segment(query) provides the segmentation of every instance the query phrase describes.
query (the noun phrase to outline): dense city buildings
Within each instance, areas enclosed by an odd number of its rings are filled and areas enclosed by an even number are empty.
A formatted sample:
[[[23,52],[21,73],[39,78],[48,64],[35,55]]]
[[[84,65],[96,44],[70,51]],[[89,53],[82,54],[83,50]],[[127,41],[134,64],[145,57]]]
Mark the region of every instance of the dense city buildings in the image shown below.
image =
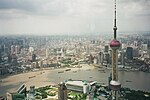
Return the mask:
[[[111,62],[112,56],[113,51],[112,53],[111,47],[109,47],[109,43],[110,39],[102,39],[103,36],[83,36],[77,37],[73,36],[63,37],[58,36],[42,37],[36,36],[28,37],[28,36],[21,38],[21,41],[25,41],[20,43],[17,42],[20,41],[20,37],[15,36],[15,39],[11,37],[7,38],[3,37],[0,38],[4,42],[1,42],[1,53],[0,74],[2,77],[5,76],[16,75],[22,73],[30,72],[38,70],[46,69],[67,68],[65,67],[72,68],[79,68],[83,64],[89,64],[90,66],[94,66],[98,68],[104,67],[103,68],[105,69],[99,69],[97,70],[101,73],[106,73],[108,69],[109,70],[111,69],[112,61]],[[118,39],[122,41],[122,44],[121,49],[118,49],[118,70],[125,71],[131,71],[135,72],[137,71],[150,72],[150,55],[149,50],[150,46],[148,40],[146,39],[149,35],[144,36],[144,34],[143,33],[143,37],[137,39],[138,35],[133,36],[135,37],[125,35],[119,36]],[[13,55],[11,52],[13,46],[11,45],[17,45],[17,49],[19,46],[19,49],[14,50]],[[143,43],[147,43],[147,49],[142,47]],[[30,79],[34,79],[36,76],[32,75],[27,77]],[[5,84],[3,79],[1,79],[1,84]],[[78,73],[78,71],[73,71],[73,73]],[[61,74],[64,71],[60,71]],[[126,81],[132,81],[130,80],[126,79],[128,80]],[[40,45],[39,43],[38,41],[40,41]],[[133,38],[130,40],[128,39]],[[95,40],[95,42],[92,41]],[[134,42],[137,41],[139,42]],[[105,77],[106,78],[109,76]],[[3,92],[2,93],[4,96]]]
[[[125,32],[123,33],[119,32],[117,37],[117,28],[116,5],[116,0],[115,0],[114,21],[114,26],[113,28],[114,34],[99,32],[95,34],[94,33],[83,35],[41,35],[21,35],[1,35],[0,38],[0,100],[150,100],[150,79],[149,81],[150,73],[150,32],[131,32],[133,33]]]
[[[107,73],[107,70],[110,70],[112,66],[112,51],[110,46],[109,48],[109,43],[110,39],[106,39],[101,36],[79,36],[81,37],[71,36],[66,37],[58,36],[53,36],[47,37],[43,36],[41,37],[37,36],[27,37],[29,36],[23,37],[17,37],[17,36],[13,38],[11,37],[6,37],[8,38],[2,37],[0,38],[2,42],[1,43],[1,54],[0,73],[1,77],[13,75],[17,75],[21,73],[31,72],[33,71],[45,69],[51,69],[66,68],[81,68],[82,64],[89,64],[90,66],[94,66],[98,68],[104,67],[103,68],[105,69],[99,69],[97,70],[101,73]],[[136,35],[135,34],[132,38],[132,35],[122,35],[118,37],[118,40],[122,41],[122,45],[120,49],[118,49],[118,69],[119,71],[140,72],[138,71],[147,72],[145,73],[150,72],[150,52],[149,50],[150,46],[147,37],[150,36],[146,34],[146,38],[144,34],[141,38]],[[17,45],[17,49],[19,46],[19,49],[14,50],[13,54],[11,51],[13,46],[11,45]],[[37,76],[35,75],[31,75],[27,77],[30,79],[33,79]],[[2,87],[5,83],[4,79],[1,79],[1,85]],[[147,42],[147,50],[146,47],[142,47],[143,43],[146,44]],[[78,71],[73,71],[73,73],[78,73]],[[25,41],[23,42],[19,42],[18,44],[18,41]],[[60,71],[60,74],[64,72]],[[132,81],[127,79],[126,79],[128,81]],[[4,95],[4,92],[1,93]],[[138,41],[137,39],[136,37],[138,37]],[[104,77],[107,78],[108,76]],[[95,40],[95,42],[92,41]],[[129,82],[132,83],[134,82]]]

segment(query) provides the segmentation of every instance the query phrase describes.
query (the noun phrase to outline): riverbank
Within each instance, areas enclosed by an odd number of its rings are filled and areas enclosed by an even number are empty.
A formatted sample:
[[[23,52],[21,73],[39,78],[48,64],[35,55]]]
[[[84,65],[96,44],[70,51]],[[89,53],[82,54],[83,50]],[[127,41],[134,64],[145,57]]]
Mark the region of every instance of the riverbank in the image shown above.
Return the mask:
[[[2,80],[2,82],[0,82],[0,93],[1,95],[6,93],[8,91],[12,91],[12,92],[18,89],[21,84],[25,83],[27,84],[27,88],[28,90],[31,85],[35,85],[36,89],[38,87],[42,87],[48,85],[54,85],[66,80],[70,79],[77,80],[83,80],[96,81],[100,83],[104,83],[104,84],[108,85],[108,78],[110,75],[111,69],[107,69],[104,67],[99,68],[95,67],[92,65],[85,64],[81,64],[82,67],[76,68],[78,67],[72,68],[55,68],[49,69],[51,68],[40,70],[35,70],[35,72],[29,72],[15,75],[3,77]],[[131,89],[136,90],[146,91],[150,92],[150,88],[149,86],[150,82],[149,77],[150,77],[150,73],[147,73],[139,71],[120,71],[118,72],[119,76],[119,79],[122,85],[122,87],[127,87]],[[72,70],[67,70],[67,69],[71,69]]]
[[[0,83],[0,95],[3,95],[7,93],[5,92],[14,92],[18,89],[21,84],[25,83],[27,86],[27,90],[29,90],[30,86],[34,85],[36,88],[45,86],[50,85],[56,85],[56,83],[50,81],[48,76],[50,75],[53,70],[56,70],[57,72],[61,71],[65,71],[65,70],[69,68],[61,68],[54,69],[46,68],[48,69],[37,70],[33,72],[30,72],[18,74],[10,76],[6,76],[0,77],[0,78],[2,81]],[[78,70],[84,70],[93,69],[94,67],[95,66],[91,66],[87,64],[83,64],[81,68],[70,68],[68,69],[72,69],[69,71],[74,71],[74,72]],[[59,74],[58,72],[57,74]],[[55,78],[54,76],[53,78]]]

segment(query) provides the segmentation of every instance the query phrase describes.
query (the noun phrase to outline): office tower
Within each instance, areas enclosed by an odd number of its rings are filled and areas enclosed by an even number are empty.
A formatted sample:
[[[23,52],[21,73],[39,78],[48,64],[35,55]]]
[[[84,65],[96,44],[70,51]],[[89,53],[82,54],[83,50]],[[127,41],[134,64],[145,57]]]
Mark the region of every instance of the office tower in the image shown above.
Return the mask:
[[[98,62],[98,60],[96,56],[94,56],[93,61],[94,64],[97,64]]]
[[[42,68],[43,66],[43,60],[42,60],[37,63],[39,63],[39,67]]]
[[[104,52],[108,52],[109,48],[108,44],[107,46],[106,44],[104,51]]]
[[[8,54],[7,58],[8,56],[8,63],[11,63],[12,62],[12,58],[11,54]]]
[[[132,60],[133,58],[133,48],[131,47],[127,47],[126,54],[128,60]]]
[[[29,52],[32,53],[33,53],[34,49],[33,47],[29,47]]]
[[[8,47],[5,47],[4,49],[4,53],[7,54],[10,52]]]
[[[137,48],[133,48],[133,56],[134,58],[137,57],[135,58],[139,57],[139,49]]]
[[[120,63],[122,66],[123,68],[125,64],[125,53],[123,49],[121,52],[120,59]]]
[[[106,66],[107,65],[109,64],[109,59],[110,57],[108,52],[107,52],[103,55],[105,55],[104,58]]]
[[[148,44],[142,44],[141,47],[142,45],[142,50],[146,50],[144,51],[148,50]]]
[[[46,53],[46,58],[48,58],[49,54],[49,49],[46,48],[45,55]]]
[[[1,52],[5,52],[5,44],[1,44],[3,45],[0,45]]]
[[[88,46],[86,46],[86,53],[89,54],[90,54],[90,47]]]
[[[58,85],[58,100],[67,100],[67,89],[65,85],[65,83],[61,83],[59,84]]]
[[[138,41],[134,41],[134,45],[133,43],[134,47],[136,47],[138,46]]]
[[[36,54],[32,54],[32,62],[35,62],[36,60]]]
[[[16,45],[15,48],[15,54],[16,54],[20,53],[20,49],[19,45]]]
[[[112,79],[112,73],[110,73],[110,75],[108,77],[108,87]],[[110,87],[109,86],[109,88],[110,88]]]
[[[2,61],[2,50],[0,48],[0,64]]]
[[[36,95],[35,94],[35,86],[30,86],[30,94]]]
[[[116,0],[115,1],[115,11],[114,12],[115,14],[114,18],[115,16],[114,21],[114,29],[113,27],[114,33],[114,39],[111,41],[110,46],[112,49],[112,80],[110,82],[110,84],[109,84],[112,91],[112,99],[118,100],[118,91],[120,90],[121,86],[121,84],[118,79],[118,50],[121,45],[121,44],[116,38],[117,33],[116,18]]]
[[[93,54],[90,54],[89,59],[89,63],[92,64],[93,64],[93,59],[94,59],[92,55]]]
[[[35,100],[35,96],[36,94],[35,90],[35,86],[30,86],[30,92],[29,90],[28,100]]]
[[[12,54],[11,56],[12,60],[11,61],[13,65],[17,64],[17,59],[18,59],[16,55],[17,54]]]
[[[98,61],[100,65],[103,65],[104,55],[102,51],[101,53],[100,51],[99,55],[98,59],[99,57]]]
[[[112,61],[112,50],[110,48],[109,53],[109,63],[111,67]]]
[[[15,45],[11,45],[11,53],[12,55],[15,51]]]

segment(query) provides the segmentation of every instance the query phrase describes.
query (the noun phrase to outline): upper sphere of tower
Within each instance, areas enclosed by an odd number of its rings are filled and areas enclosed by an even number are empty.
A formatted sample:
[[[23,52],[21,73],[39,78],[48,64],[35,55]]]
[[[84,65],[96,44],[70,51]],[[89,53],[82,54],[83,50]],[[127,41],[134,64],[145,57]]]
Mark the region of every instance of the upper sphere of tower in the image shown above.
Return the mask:
[[[115,39],[111,41],[110,46],[111,48],[118,49],[121,45],[121,43],[117,40]]]
[[[113,30],[117,30],[117,27],[114,27]]]

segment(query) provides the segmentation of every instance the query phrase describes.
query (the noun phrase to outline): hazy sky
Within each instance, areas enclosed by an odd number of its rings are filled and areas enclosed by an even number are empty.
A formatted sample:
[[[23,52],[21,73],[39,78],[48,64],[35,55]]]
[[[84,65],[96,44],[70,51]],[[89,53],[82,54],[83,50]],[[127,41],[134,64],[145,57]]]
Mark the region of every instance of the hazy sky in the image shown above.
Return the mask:
[[[114,8],[113,10],[114,5],[113,4],[114,0],[0,0],[0,35],[5,34],[72,34],[91,33],[97,32],[101,33],[102,32],[112,32],[113,22],[113,14]],[[124,31],[150,31],[150,0],[117,0],[117,22],[118,30],[119,32]]]

